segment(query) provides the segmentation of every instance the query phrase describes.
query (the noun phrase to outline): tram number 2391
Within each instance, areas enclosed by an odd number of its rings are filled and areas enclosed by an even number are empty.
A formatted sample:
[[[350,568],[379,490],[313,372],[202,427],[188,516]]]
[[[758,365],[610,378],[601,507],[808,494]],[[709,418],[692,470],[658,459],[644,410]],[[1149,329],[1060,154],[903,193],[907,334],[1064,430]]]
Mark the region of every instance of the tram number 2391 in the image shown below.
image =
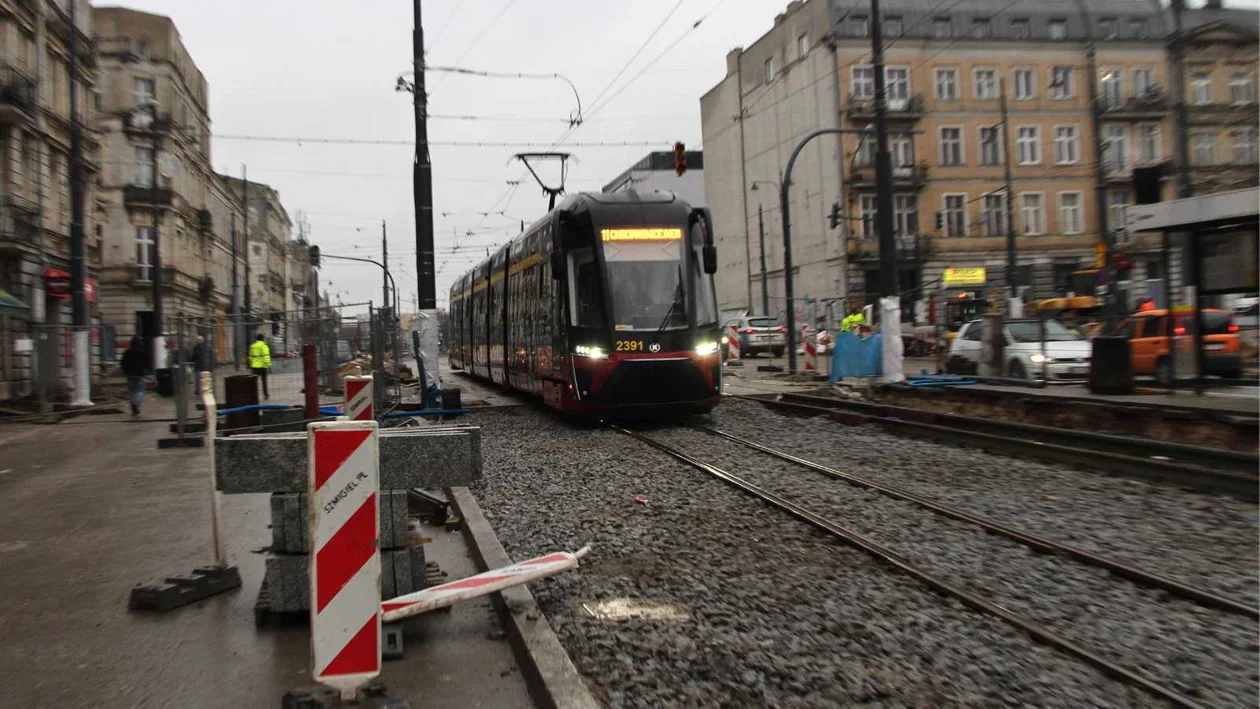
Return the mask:
[[[647,349],[644,342],[641,340],[617,340],[615,344],[615,350],[618,352],[643,352]]]

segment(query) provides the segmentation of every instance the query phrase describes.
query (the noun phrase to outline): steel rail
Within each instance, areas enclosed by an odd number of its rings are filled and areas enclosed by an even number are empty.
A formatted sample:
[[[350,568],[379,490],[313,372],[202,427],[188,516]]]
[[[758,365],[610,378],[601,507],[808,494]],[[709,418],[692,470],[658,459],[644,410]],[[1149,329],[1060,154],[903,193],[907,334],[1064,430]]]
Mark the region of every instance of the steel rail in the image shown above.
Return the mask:
[[[891,498],[909,502],[949,518],[974,524],[988,531],[1007,537],[1041,552],[1061,554],[1083,563],[1105,569],[1133,582],[1168,592],[1207,607],[1260,620],[1260,609],[1227,597],[1078,548],[1066,545],[1017,528],[1011,527],[960,508],[944,504],[917,493],[839,470],[709,427],[692,426],[697,430],[734,442],[773,457],[804,467],[829,477],[879,492]]]
[[[1020,437],[991,433],[965,428],[958,421],[966,417],[852,402],[822,399],[823,406],[783,400],[792,394],[776,399],[754,396],[730,395],[791,412],[825,415],[841,423],[852,424],[876,423],[896,434],[923,438],[955,445],[974,447],[1014,456],[1081,467],[1116,476],[1142,479],[1212,493],[1225,493],[1253,502],[1260,500],[1260,479],[1257,475],[1220,470],[1159,458],[1143,457],[1039,440],[1035,434],[1027,433]],[[898,413],[907,412],[916,417],[942,420],[955,425],[946,425],[853,410],[859,406]],[[992,420],[982,419],[986,425],[995,424]],[[1062,429],[1048,429],[1059,432],[1064,436]]]
[[[1074,642],[983,597],[919,568],[901,555],[866,537],[728,472],[642,434],[614,425],[612,429],[636,439],[737,488],[870,554],[937,591],[954,598],[972,608],[995,616],[1024,632],[1035,640],[1082,660],[1105,674],[1126,684],[1140,688],[1175,705],[1189,709],[1198,709],[1203,706],[1183,695],[1148,678],[1138,670],[1110,661],[1096,651]]]

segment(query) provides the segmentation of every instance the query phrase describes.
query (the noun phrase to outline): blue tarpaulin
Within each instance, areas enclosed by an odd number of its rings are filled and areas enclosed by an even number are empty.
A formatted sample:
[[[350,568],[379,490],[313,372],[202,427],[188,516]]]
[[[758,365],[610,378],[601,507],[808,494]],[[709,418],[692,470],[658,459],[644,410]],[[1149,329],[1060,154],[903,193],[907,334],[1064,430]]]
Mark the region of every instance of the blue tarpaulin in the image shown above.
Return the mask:
[[[852,332],[841,332],[836,334],[832,356],[832,363],[829,381],[833,383],[847,377],[879,376],[882,372],[882,333],[877,333],[864,339]]]

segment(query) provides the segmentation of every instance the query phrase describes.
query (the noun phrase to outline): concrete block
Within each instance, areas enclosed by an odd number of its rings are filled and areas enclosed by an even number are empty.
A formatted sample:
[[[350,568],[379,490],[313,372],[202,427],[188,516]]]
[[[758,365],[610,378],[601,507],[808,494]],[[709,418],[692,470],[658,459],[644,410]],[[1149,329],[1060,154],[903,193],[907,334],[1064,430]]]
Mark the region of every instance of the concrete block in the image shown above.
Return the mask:
[[[266,428],[269,433],[291,432],[304,434],[306,430],[305,413],[302,407],[282,410],[259,410],[260,425]]]
[[[309,507],[306,493],[272,493],[271,500],[272,551],[282,553],[310,553],[310,544],[308,534]],[[405,547],[408,542],[408,496],[405,490],[387,490],[380,493],[380,509],[381,549],[391,549]]]
[[[380,436],[380,487],[384,490],[400,490],[410,488],[439,488],[468,485],[481,478],[481,452],[480,429],[476,427],[444,426],[383,431]],[[305,491],[307,486],[307,446],[305,434],[246,434],[217,439],[214,443],[219,490],[228,494]]]
[[[310,610],[309,554],[270,554],[265,561],[265,575],[270,595],[270,612],[289,612]],[[381,551],[382,573],[381,580],[382,598],[387,599],[426,588],[424,550],[421,545],[407,548]]]

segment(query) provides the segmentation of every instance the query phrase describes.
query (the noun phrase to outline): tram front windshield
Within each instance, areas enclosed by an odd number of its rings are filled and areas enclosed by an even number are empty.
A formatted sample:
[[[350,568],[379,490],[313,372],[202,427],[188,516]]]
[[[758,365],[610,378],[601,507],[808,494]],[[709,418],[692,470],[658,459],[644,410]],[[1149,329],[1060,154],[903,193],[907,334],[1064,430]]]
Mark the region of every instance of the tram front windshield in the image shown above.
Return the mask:
[[[684,265],[682,254],[683,240],[678,238],[673,240],[605,241],[603,245],[609,283],[609,294],[616,331],[653,330],[686,326],[687,318],[682,280]]]

